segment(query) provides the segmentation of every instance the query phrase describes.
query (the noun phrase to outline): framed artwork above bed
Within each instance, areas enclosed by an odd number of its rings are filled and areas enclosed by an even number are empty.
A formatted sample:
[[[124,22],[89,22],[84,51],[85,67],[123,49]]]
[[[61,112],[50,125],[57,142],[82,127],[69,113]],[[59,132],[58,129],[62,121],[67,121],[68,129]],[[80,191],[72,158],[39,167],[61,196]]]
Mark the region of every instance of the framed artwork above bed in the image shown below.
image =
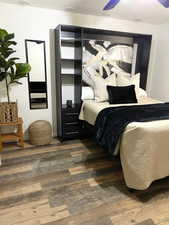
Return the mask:
[[[83,43],[83,69],[82,78],[85,83],[89,85],[91,84],[91,76],[96,75],[105,78],[111,75],[111,74],[115,74],[119,71],[125,72],[131,74],[135,74],[136,63],[137,47],[138,47],[136,43],[129,43],[131,44],[125,43],[118,43],[118,36],[116,41],[115,37],[113,41],[88,40],[84,40]]]

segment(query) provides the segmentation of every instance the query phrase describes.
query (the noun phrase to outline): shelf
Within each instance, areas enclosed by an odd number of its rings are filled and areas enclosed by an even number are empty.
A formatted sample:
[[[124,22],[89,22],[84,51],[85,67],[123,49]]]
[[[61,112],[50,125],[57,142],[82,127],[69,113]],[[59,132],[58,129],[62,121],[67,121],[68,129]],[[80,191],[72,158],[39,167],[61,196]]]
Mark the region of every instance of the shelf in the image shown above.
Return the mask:
[[[82,36],[82,28],[73,26],[65,25],[59,25],[56,30],[56,37],[55,41],[56,47],[56,92],[57,114],[57,132],[58,136],[62,139],[68,139],[77,138],[81,136],[82,125],[78,118],[80,110],[81,102],[81,90],[82,68],[82,43],[83,45]],[[66,103],[68,100],[72,100],[72,107],[67,107]]]
[[[66,44],[71,45],[79,44],[77,45],[81,46],[82,41],[81,43],[81,40],[75,39],[62,39],[61,42],[61,44],[68,45]]]
[[[8,134],[1,134],[1,138],[3,142],[8,140],[12,140],[20,137],[19,136],[17,133],[10,133]]]
[[[68,25],[61,24],[60,27],[61,32],[68,32],[66,33],[71,32],[76,33],[76,34],[81,32],[82,28],[83,27],[78,26]]]
[[[82,63],[82,60],[80,59],[73,59],[63,58],[61,59],[62,61],[75,62]]]
[[[62,73],[61,76],[76,76],[81,77],[81,74],[76,74],[66,73]]]
[[[62,104],[62,110],[66,109],[69,110],[75,110],[75,109],[79,110],[80,108],[80,104],[72,104],[72,107],[67,107],[67,105],[66,104]]]

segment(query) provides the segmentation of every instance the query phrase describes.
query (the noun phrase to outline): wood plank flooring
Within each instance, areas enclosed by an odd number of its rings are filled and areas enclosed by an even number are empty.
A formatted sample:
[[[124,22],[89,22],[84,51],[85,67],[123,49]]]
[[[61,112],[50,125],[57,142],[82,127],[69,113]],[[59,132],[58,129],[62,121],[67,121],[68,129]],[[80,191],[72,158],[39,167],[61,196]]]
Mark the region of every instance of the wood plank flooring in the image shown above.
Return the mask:
[[[169,177],[153,183],[149,189],[145,191],[138,191],[130,192],[126,186],[124,181],[119,158],[110,157],[107,153],[92,140],[81,140],[69,141],[61,143],[55,139],[50,145],[34,147],[28,144],[24,150],[12,145],[7,145],[2,153],[2,165],[0,168],[0,225],[169,225]]]

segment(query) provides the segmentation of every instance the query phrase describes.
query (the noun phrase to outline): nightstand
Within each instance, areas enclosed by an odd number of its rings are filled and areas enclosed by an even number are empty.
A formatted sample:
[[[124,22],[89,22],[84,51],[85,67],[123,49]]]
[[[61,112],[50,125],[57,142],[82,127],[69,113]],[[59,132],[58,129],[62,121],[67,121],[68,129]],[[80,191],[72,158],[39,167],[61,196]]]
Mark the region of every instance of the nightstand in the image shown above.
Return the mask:
[[[79,115],[79,111],[80,111],[79,107],[75,107],[69,108],[70,107],[65,107],[63,108],[62,109],[62,133],[63,139],[69,139],[76,138],[80,137],[82,129],[82,122],[78,119]]]

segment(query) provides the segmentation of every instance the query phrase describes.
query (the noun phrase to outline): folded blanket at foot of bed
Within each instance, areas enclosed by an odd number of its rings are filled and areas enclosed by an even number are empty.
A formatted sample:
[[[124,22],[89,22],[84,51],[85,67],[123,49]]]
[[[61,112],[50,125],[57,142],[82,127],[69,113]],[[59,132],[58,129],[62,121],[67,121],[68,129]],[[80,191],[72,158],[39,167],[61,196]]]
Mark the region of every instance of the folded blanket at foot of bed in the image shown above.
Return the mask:
[[[158,104],[140,105],[126,106],[114,107],[106,108],[101,111],[97,117],[95,125],[96,135],[96,139],[99,144],[104,147],[107,148],[110,153],[113,154],[119,138],[128,124],[132,122],[141,122],[152,121],[169,119],[169,103],[162,103]]]

